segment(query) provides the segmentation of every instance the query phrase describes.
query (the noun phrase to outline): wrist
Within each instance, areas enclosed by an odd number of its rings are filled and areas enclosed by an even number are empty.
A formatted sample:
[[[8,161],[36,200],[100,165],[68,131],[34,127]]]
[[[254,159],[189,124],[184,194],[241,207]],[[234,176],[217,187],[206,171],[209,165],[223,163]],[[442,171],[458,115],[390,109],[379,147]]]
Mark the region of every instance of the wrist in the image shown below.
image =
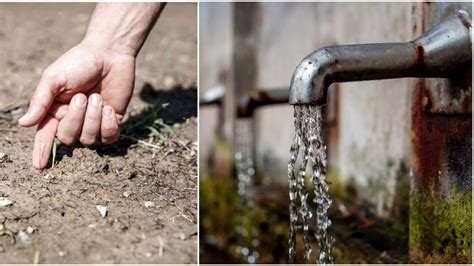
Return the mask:
[[[164,3],[98,3],[96,7],[83,42],[108,49],[118,53],[126,54],[136,57],[154,23],[160,14],[164,6]]]
[[[119,54],[122,54],[134,57],[138,54],[139,46],[132,43],[128,43],[125,41],[110,35],[106,34],[94,33],[88,32],[82,41],[81,44],[105,50],[112,51]]]

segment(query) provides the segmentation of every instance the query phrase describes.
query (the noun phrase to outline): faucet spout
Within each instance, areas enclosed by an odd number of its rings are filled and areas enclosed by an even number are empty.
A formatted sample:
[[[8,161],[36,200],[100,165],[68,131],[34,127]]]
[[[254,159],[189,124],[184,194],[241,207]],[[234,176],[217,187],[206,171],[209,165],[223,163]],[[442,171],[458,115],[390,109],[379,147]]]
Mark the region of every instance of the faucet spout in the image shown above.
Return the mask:
[[[289,97],[289,103],[293,105],[325,105],[327,101],[327,90],[332,83],[341,82],[386,79],[409,77],[431,77],[448,78],[456,75],[459,70],[471,64],[472,53],[471,48],[471,22],[469,14],[465,11],[459,10],[452,16],[411,42],[401,43],[385,43],[350,45],[330,46],[319,49],[302,60],[295,70],[291,81]]]

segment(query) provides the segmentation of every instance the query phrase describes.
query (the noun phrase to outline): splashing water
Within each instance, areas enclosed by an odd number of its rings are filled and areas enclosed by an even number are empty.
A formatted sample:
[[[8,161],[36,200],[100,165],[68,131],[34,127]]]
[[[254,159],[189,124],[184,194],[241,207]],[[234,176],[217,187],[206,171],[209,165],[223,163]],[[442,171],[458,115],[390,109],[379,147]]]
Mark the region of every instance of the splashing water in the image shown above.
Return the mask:
[[[316,263],[320,264],[329,263],[333,263],[332,248],[333,238],[327,234],[327,228],[331,225],[331,221],[327,215],[327,211],[331,203],[328,192],[329,186],[326,180],[326,171],[327,163],[326,148],[322,137],[321,124],[322,116],[321,107],[317,106],[295,106],[294,115],[295,133],[290,150],[290,160],[288,164],[288,174],[290,205],[289,263],[294,263],[296,258],[296,232],[299,212],[303,224],[304,262],[308,263],[312,251],[309,236],[309,222],[313,215],[307,204],[308,194],[305,184],[306,171],[308,164],[312,165],[312,174],[311,179],[314,189],[316,208],[316,230],[315,235],[319,249],[319,253],[317,257]],[[297,175],[295,175],[296,162],[300,153],[302,154],[301,164]],[[300,207],[298,212],[297,203],[298,196],[300,203]]]
[[[248,263],[256,263],[259,257],[259,253],[255,250],[259,245],[257,228],[250,221],[250,229],[248,225],[246,227],[245,218],[250,220],[252,217],[252,211],[255,204],[255,195],[252,183],[252,179],[255,174],[253,151],[253,120],[248,118],[244,119],[240,118],[235,121],[235,145],[236,151],[235,155],[236,167],[236,171],[238,183],[238,193],[241,200],[241,205],[239,209],[240,215],[242,216],[236,229],[239,240],[239,242],[236,248],[237,253],[241,254],[244,260]]]

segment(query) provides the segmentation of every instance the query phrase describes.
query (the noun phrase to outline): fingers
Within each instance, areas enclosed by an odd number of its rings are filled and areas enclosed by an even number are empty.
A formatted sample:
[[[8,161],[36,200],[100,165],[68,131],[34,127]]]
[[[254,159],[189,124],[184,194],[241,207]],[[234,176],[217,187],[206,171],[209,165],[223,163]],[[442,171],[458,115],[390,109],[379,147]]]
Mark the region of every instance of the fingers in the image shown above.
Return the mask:
[[[51,116],[47,115],[45,119],[41,122],[39,126],[35,138],[34,145],[32,157],[32,162],[33,166],[37,169],[42,169],[47,166],[48,160],[50,155],[59,121]]]
[[[110,106],[104,106],[102,112],[101,134],[101,141],[105,144],[110,144],[116,141],[119,137],[118,124],[117,118],[114,109]]]
[[[102,109],[102,97],[98,94],[94,93],[89,97],[87,109],[81,135],[80,138],[80,142],[85,145],[90,145],[94,144],[101,131]]]
[[[66,113],[63,118],[59,123],[57,132],[56,137],[64,144],[69,145],[73,144],[80,135],[86,111],[87,105],[87,97],[83,94],[77,94],[72,98]]]
[[[52,116],[58,120],[62,120],[67,112],[68,108],[68,106],[67,104],[59,103],[53,103],[50,108],[48,112],[48,114]]]
[[[35,91],[34,95],[31,99],[29,108],[27,112],[24,116],[19,119],[18,123],[22,126],[26,127],[30,127],[39,123],[45,116],[53,101],[54,97],[54,93],[58,88],[58,83],[54,82],[53,79],[46,75],[43,75]]]

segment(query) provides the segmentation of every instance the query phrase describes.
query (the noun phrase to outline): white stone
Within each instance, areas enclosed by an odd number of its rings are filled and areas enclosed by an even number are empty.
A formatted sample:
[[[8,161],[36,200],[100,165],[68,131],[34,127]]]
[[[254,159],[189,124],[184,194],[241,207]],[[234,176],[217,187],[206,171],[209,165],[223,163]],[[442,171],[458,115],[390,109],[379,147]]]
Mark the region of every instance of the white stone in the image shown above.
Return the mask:
[[[105,206],[100,205],[96,205],[96,207],[102,217],[105,218],[108,212],[107,207]]]
[[[9,206],[13,204],[14,203],[6,198],[2,197],[0,197],[0,207],[5,207]]]
[[[35,230],[35,228],[28,226],[26,230],[26,231],[28,234],[32,234]]]
[[[145,201],[144,200],[143,205],[145,208],[150,208],[155,207],[155,203],[151,201]]]

